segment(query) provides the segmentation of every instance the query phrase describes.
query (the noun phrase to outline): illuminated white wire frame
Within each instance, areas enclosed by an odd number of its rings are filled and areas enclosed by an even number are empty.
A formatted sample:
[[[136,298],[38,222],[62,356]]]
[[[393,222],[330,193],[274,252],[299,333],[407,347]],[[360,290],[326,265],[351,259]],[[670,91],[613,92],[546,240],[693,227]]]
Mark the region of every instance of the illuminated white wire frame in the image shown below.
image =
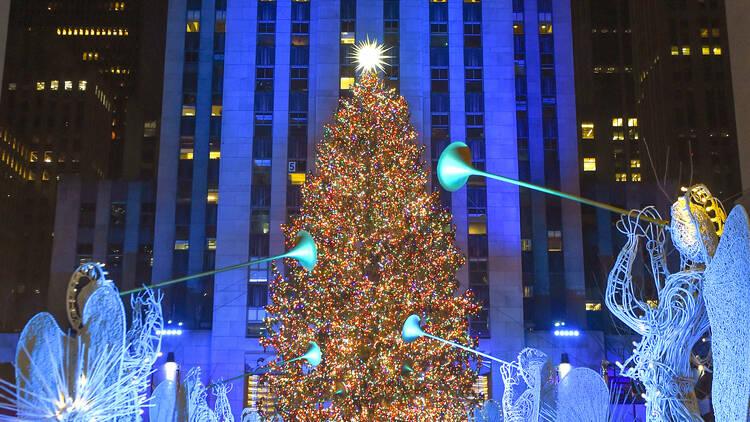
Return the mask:
[[[713,256],[706,255],[707,268],[705,272],[705,299],[711,326],[711,346],[713,361],[712,398],[716,421],[748,421],[748,403],[750,399],[750,321],[750,226],[747,213],[742,206],[737,205],[731,212],[723,229],[720,242]]]
[[[665,251],[665,232],[663,227],[652,223],[643,223],[644,216],[654,220],[661,220],[658,213],[652,206],[633,213],[629,216],[622,216],[617,228],[628,238],[620,252],[610,273],[605,296],[607,307],[619,319],[642,337],[639,342],[634,342],[635,348],[631,357],[619,365],[623,375],[639,380],[645,385],[646,393],[647,421],[701,421],[694,392],[695,380],[690,365],[690,355],[692,347],[708,329],[708,318],[703,299],[703,271],[689,251],[695,250],[700,237],[693,227],[683,219],[679,202],[672,208],[672,240],[681,255],[681,271],[672,274],[667,267]],[[653,307],[636,296],[631,270],[639,254],[638,250],[640,242],[645,242],[646,250],[650,260],[651,273],[658,296],[658,303]]]
[[[610,394],[607,386],[602,376],[594,370],[582,367],[573,369],[559,381],[557,392],[557,422],[602,422],[608,420]]]
[[[89,282],[69,304],[69,319],[81,323],[74,326],[72,335],[66,335],[58,326],[53,316],[48,313],[37,314],[28,322],[19,338],[16,356],[16,385],[0,380],[0,404],[0,409],[18,414],[13,420],[55,420],[59,421],[104,420],[137,417],[147,400],[145,395],[154,362],[159,351],[161,338],[155,333],[162,328],[161,297],[148,290],[132,298],[133,314],[131,329],[127,331],[124,307],[116,289],[101,264],[89,263],[80,266],[71,278],[71,283],[80,283],[84,278]],[[80,310],[75,316],[70,314],[72,308]],[[1,415],[0,420],[12,419]]]

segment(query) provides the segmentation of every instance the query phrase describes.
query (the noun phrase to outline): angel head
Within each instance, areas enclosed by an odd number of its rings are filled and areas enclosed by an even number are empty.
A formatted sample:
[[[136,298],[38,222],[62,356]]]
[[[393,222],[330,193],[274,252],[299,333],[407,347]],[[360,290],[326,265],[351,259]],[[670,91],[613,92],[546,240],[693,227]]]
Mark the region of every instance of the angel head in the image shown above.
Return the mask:
[[[688,260],[694,263],[705,263],[715,254],[724,221],[726,219],[722,205],[717,199],[713,197],[705,186],[698,185],[688,189],[685,195],[681,197],[672,205],[671,210],[672,219],[670,225],[670,230],[673,243],[684,259]]]

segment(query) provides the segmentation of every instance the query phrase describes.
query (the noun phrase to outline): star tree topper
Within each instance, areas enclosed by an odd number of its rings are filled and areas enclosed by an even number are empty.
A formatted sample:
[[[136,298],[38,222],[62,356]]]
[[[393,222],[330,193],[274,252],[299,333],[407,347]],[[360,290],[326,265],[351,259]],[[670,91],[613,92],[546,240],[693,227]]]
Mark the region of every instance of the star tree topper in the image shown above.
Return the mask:
[[[386,54],[391,47],[386,47],[375,40],[370,40],[369,36],[365,41],[361,41],[353,47],[353,51],[350,57],[356,62],[356,71],[360,71],[364,74],[379,71],[384,71],[384,65],[387,65],[386,59],[392,58]]]

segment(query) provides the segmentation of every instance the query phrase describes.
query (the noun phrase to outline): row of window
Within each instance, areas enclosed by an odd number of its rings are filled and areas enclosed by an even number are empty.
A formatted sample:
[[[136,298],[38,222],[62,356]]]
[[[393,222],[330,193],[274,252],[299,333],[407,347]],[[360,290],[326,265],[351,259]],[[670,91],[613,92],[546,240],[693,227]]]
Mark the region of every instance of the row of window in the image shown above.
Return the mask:
[[[713,55],[718,56],[722,55],[722,47],[719,45],[710,46],[708,45],[701,45],[701,55],[706,56]],[[672,45],[671,48],[671,55],[674,56],[682,55],[683,56],[689,56],[691,53],[691,47],[687,45],[681,46]]]
[[[63,89],[66,91],[72,91],[74,87],[74,81],[67,80],[63,82]],[[56,80],[52,80],[49,84],[49,89],[52,91],[58,91],[60,87],[60,81]],[[86,91],[88,83],[84,80],[79,80],[76,86],[78,91]],[[46,81],[36,81],[35,87],[37,91],[44,91],[47,87]],[[15,90],[15,84],[13,84],[13,89],[10,90]]]
[[[65,28],[57,28],[56,33],[61,36],[128,36],[129,32],[127,28],[72,28],[69,27]]]

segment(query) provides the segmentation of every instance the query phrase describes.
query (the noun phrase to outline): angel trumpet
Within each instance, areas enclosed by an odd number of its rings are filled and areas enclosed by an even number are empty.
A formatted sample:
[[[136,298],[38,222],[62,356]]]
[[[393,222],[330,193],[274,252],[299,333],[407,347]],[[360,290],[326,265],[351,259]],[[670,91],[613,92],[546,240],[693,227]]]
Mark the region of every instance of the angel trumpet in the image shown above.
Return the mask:
[[[526,182],[485,172],[474,168],[472,164],[471,152],[468,146],[462,142],[453,142],[447,147],[442,152],[437,165],[437,174],[439,182],[444,189],[450,192],[454,192],[465,185],[470,176],[479,176],[493,179],[556,196],[624,215],[630,215],[631,211],[608,204]],[[668,221],[642,216],[640,218],[646,221],[664,226],[669,225]]]
[[[316,342],[311,341],[305,354],[289,360],[280,363],[279,366],[283,366],[296,361],[305,360],[313,368],[317,367],[322,362],[322,353],[320,348]],[[221,380],[211,384],[206,388],[211,388],[217,385],[222,384],[256,374],[255,372],[247,372],[242,374],[225,380]]]
[[[427,333],[421,328],[419,315],[410,315],[405,321],[402,330],[402,338],[405,343],[410,343],[421,337],[425,337],[433,339],[449,345],[500,363],[506,365],[512,365],[512,363],[507,362],[458,343],[444,339],[440,337]]]
[[[139,292],[148,289],[154,289],[223,272],[229,271],[262,263],[285,258],[290,258],[296,260],[298,264],[308,271],[312,271],[317,262],[317,247],[311,235],[306,231],[300,231],[297,236],[295,246],[283,254],[263,259],[250,261],[209,271],[199,273],[178,278],[150,285],[121,292],[121,296]]]

